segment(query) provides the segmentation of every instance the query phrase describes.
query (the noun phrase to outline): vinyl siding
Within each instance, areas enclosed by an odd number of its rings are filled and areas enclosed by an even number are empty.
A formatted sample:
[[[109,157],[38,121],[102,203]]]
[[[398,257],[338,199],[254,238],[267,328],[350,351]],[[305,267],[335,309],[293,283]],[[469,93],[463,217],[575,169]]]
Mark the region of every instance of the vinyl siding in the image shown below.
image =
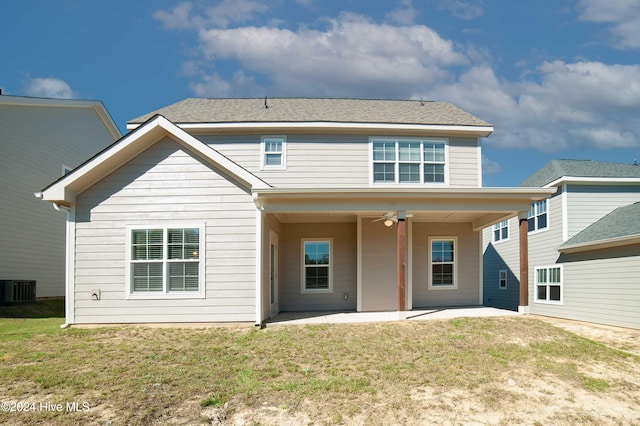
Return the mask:
[[[418,222],[413,224],[413,308],[447,306],[479,305],[480,301],[480,287],[481,283],[480,270],[481,254],[479,250],[481,233],[473,231],[469,223],[422,223]],[[429,264],[428,260],[429,256],[428,237],[457,237],[457,256],[458,288],[450,290],[428,288]]]
[[[37,199],[34,194],[61,176],[63,165],[73,168],[114,141],[114,137],[94,109],[86,107],[79,107],[19,105],[0,105],[0,198],[0,233],[2,237],[0,248],[0,280],[36,280],[36,297],[60,297],[65,295],[65,213],[54,210],[50,204]]]
[[[361,229],[362,274],[361,283],[361,311],[390,311],[397,310],[398,306],[397,277],[397,230],[396,225],[389,228],[385,227],[380,221],[372,223],[372,218],[363,218]]]
[[[563,306],[552,306],[548,311],[549,315],[565,318],[640,329],[640,280],[640,244],[602,250],[571,254],[561,256],[560,261],[563,265],[564,301]]]
[[[275,187],[306,187],[310,188],[325,187],[361,187],[370,185],[370,154],[369,135],[280,135],[286,137],[286,170],[261,170],[261,162],[260,135],[205,136],[195,135],[201,140],[232,160]],[[451,187],[480,187],[478,165],[478,138],[449,138],[449,179]]]
[[[568,211],[568,238],[571,238],[590,225],[614,210],[619,207],[631,204],[640,200],[640,185],[632,186],[588,186],[568,185],[567,189]]]
[[[356,223],[322,223],[302,224],[292,223],[283,225],[282,232],[279,239],[281,264],[280,277],[280,311],[286,311],[356,310]],[[302,238],[333,238],[333,291],[329,293],[301,293],[301,273],[302,263],[301,242]]]
[[[75,315],[76,323],[210,322],[241,321],[253,322],[255,318],[255,270],[256,220],[255,207],[248,193],[225,179],[215,170],[194,158],[169,139],[163,139],[78,196],[76,211]],[[125,282],[127,225],[164,226],[173,224],[205,225],[205,299],[166,299],[156,300],[126,299]],[[101,300],[91,300],[91,292],[94,288],[101,290]]]
[[[493,227],[485,228],[483,233],[483,305],[513,310],[518,310],[519,296],[520,273],[518,220],[515,216],[509,220],[509,239],[493,243]],[[499,270],[507,270],[507,290],[499,289]]]

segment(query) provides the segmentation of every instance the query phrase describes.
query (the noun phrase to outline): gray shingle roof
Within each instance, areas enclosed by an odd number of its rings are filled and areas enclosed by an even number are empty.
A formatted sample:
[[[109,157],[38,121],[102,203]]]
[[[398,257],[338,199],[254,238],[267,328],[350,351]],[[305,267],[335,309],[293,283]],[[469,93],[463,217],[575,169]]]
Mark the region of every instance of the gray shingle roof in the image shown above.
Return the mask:
[[[640,235],[640,202],[618,208],[594,223],[564,243],[560,248],[580,244],[585,244],[617,238]]]
[[[438,125],[484,126],[493,125],[447,102],[439,102],[408,100],[342,99],[332,98],[267,98],[268,108],[265,108],[265,98],[189,98],[131,120],[131,124],[144,122],[155,114],[160,114],[175,123],[219,123],[248,122],[336,122],[369,123]]]
[[[640,178],[640,166],[629,164],[616,163],[593,160],[552,160],[527,179],[522,182],[519,186],[524,187],[541,187],[564,176],[579,177],[623,178]]]

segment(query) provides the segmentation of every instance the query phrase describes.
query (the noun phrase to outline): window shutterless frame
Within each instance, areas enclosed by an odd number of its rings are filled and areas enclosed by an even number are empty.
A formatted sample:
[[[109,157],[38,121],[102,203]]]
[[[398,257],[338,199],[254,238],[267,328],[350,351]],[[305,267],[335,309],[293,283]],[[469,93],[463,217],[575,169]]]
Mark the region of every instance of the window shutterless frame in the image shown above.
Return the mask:
[[[428,238],[428,290],[449,290],[458,288],[458,241],[457,237],[443,237],[436,236]]]
[[[286,136],[261,136],[261,170],[286,170]]]
[[[333,242],[332,238],[303,238],[301,241],[301,293],[329,293],[333,292]]]
[[[412,185],[421,186],[430,185],[437,186],[448,185],[449,181],[448,158],[449,158],[448,139],[440,138],[406,138],[384,137],[371,137],[369,145],[370,182],[375,185]]]
[[[563,305],[563,265],[556,265],[537,267],[534,270],[534,303],[549,304]]]
[[[125,293],[126,299],[160,299],[205,298],[205,226],[201,224],[164,224],[162,225],[143,225],[127,226],[126,231]]]

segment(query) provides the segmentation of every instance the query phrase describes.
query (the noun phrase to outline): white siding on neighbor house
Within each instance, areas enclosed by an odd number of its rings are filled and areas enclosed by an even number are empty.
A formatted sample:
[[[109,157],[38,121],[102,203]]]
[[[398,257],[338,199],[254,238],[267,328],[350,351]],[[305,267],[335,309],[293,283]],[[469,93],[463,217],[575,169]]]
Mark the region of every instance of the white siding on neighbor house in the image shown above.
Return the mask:
[[[480,301],[480,293],[481,279],[480,275],[481,253],[479,253],[481,233],[473,231],[470,223],[440,223],[414,222],[413,227],[412,249],[413,253],[413,280],[412,284],[413,308],[447,306],[479,305]],[[429,237],[457,237],[457,285],[457,289],[428,289],[429,265]]]
[[[169,139],[163,139],[78,196],[76,213],[75,318],[76,323],[172,322],[255,322],[256,221],[255,207],[249,194],[228,181],[215,170],[190,155]],[[125,282],[127,226],[137,225],[160,226],[174,224],[204,224],[206,238],[205,299],[166,299],[156,300],[126,299]],[[101,290],[101,300],[92,300],[91,290]]]
[[[370,135],[302,135],[292,134],[279,136],[286,136],[286,170],[261,170],[260,145],[261,135],[208,136],[196,135],[199,139],[208,144],[230,159],[275,187],[360,187],[370,185]],[[449,159],[450,187],[480,187],[479,177],[478,142],[477,138],[449,138]]]
[[[279,237],[280,249],[280,311],[356,310],[356,263],[356,223],[348,223],[290,223],[282,225],[282,233]],[[301,289],[302,279],[302,255],[301,242],[303,238],[324,238],[331,239],[333,243],[332,254],[333,291],[329,293],[303,293]]]
[[[94,109],[85,107],[41,106],[12,104],[0,106],[0,199],[0,232],[2,239],[0,246],[0,280],[36,280],[36,297],[60,297],[65,295],[65,213],[54,210],[51,204],[37,199],[34,194],[61,176],[63,166],[73,168],[114,141],[114,137]]]
[[[508,219],[509,238],[505,240],[493,243],[493,227],[483,229],[483,301],[485,305],[508,309],[517,310],[519,302],[520,265],[519,252],[519,240],[518,217]],[[507,290],[499,288],[499,270],[507,270]]]
[[[603,186],[587,185],[589,186],[577,185],[567,185],[568,221],[568,238],[571,238],[592,224],[617,208],[623,206],[631,204],[640,200],[640,185],[615,186],[611,185]]]
[[[564,290],[563,294],[564,304],[561,308],[561,317],[570,319],[593,322],[625,327],[640,328],[640,244],[609,249],[562,255]],[[555,309],[551,315],[560,316]]]

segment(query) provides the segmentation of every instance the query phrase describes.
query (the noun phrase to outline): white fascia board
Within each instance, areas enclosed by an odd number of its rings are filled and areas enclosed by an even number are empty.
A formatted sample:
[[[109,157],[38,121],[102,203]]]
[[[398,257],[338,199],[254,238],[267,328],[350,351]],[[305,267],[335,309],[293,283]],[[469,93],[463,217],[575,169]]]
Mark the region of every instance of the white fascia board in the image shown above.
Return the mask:
[[[559,248],[558,251],[564,253],[573,253],[601,249],[616,247],[634,244],[640,244],[640,235],[630,235],[621,237],[605,239],[601,240],[575,244],[564,246]]]
[[[547,188],[555,186],[559,186],[566,183],[573,184],[640,184],[640,178],[626,178],[604,177],[583,177],[563,176],[543,186]]]
[[[214,130],[229,130],[234,129],[243,130],[256,130],[263,129],[267,130],[276,129],[292,129],[296,130],[313,129],[351,129],[374,130],[398,130],[427,131],[473,133],[483,137],[489,136],[494,130],[493,126],[438,125],[379,123],[337,122],[331,122],[320,121],[316,122],[239,122],[217,123],[178,123],[176,125],[185,130],[197,130],[201,131]],[[141,124],[135,123],[128,123],[126,129],[133,130]]]
[[[240,181],[246,183],[253,189],[269,188],[268,184],[181,129],[162,116],[157,116],[142,127],[129,134],[72,172],[42,191],[42,200],[72,204],[79,187],[83,189],[91,185],[111,171],[154,143],[164,136],[170,136],[177,143],[185,145],[192,151],[210,161]],[[98,179],[89,179],[90,174],[101,168]]]
[[[340,188],[269,188],[253,190],[259,196],[320,197],[334,196],[338,198],[343,197],[360,197],[385,196],[397,198],[410,196],[429,197],[464,198],[470,197],[487,198],[529,198],[533,201],[545,199],[556,192],[558,188],[414,188],[404,188],[395,186],[395,187],[374,188],[370,187]]]

